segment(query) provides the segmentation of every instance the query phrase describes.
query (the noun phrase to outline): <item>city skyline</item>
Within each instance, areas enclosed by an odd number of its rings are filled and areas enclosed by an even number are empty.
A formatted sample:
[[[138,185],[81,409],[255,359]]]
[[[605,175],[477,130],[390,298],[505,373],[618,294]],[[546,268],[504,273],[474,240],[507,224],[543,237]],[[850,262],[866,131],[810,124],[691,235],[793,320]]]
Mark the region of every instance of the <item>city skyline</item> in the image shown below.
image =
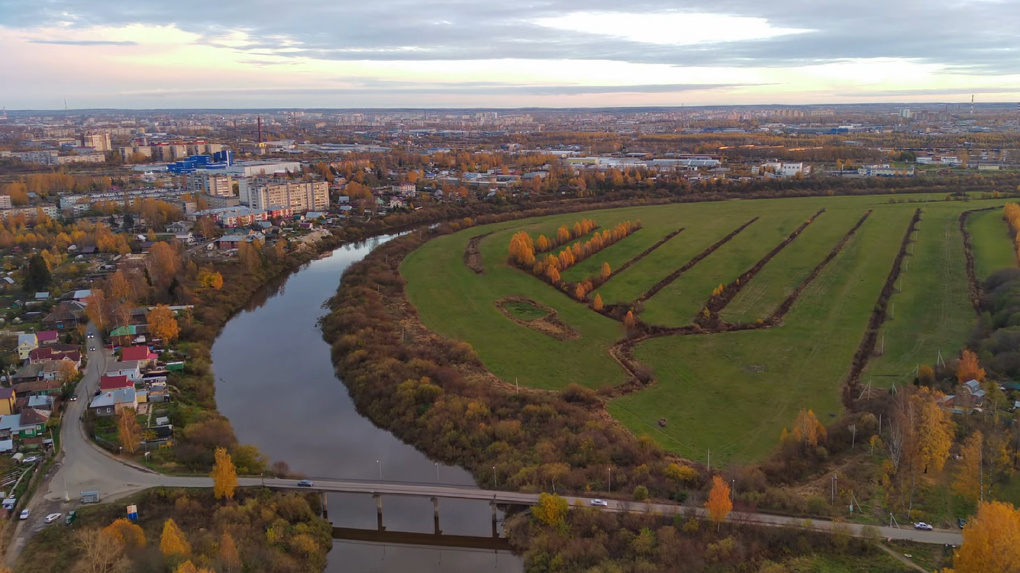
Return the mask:
[[[1020,6],[994,1],[959,3],[857,2],[843,13],[805,0],[793,0],[762,5],[744,0],[671,2],[648,0],[625,8],[603,1],[581,3],[552,0],[532,5],[389,0],[361,5],[325,5],[311,1],[152,5],[110,0],[86,3],[75,0],[34,3],[0,0],[0,49],[5,55],[5,81],[0,87],[0,104],[10,109],[64,109],[103,108],[445,108],[586,107],[931,102],[969,103],[972,93],[979,102],[1008,102],[1020,99],[1020,36],[1009,24],[1020,18]]]

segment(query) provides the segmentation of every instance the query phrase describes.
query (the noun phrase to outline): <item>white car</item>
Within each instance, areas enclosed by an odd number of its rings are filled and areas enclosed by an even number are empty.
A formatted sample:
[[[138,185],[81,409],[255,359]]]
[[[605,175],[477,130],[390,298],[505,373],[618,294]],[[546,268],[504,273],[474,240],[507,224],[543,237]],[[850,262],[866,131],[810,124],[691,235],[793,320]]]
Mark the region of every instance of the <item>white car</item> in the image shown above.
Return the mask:
[[[27,520],[29,516],[31,510],[25,509],[20,514],[19,520]]]
[[[44,520],[46,524],[48,524],[53,523],[53,522],[58,520],[63,515],[60,513],[52,513],[48,515],[47,515]]]
[[[604,500],[600,499],[592,499],[589,503],[593,506],[607,507],[608,503]]]
[[[914,525],[915,529],[919,530],[923,530],[930,531],[934,529],[931,525],[924,522],[915,522]]]
[[[21,462],[25,464],[34,463],[40,460],[38,456],[30,456],[23,459]]]

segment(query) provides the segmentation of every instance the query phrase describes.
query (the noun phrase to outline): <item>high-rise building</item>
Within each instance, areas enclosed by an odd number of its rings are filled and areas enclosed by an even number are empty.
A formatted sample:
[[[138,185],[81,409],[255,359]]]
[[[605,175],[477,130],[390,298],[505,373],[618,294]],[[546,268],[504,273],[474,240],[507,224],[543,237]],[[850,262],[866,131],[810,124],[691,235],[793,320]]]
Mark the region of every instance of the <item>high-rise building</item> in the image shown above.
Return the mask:
[[[213,196],[227,197],[231,197],[235,195],[233,191],[233,180],[230,176],[222,174],[222,172],[196,171],[197,172],[187,174],[187,191],[194,193],[202,193]]]
[[[271,207],[288,207],[296,213],[314,210],[326,210],[329,205],[329,187],[326,181],[312,182],[292,182],[285,180],[278,182],[265,179],[242,179],[239,183],[241,194],[241,202],[253,209],[267,209]]]
[[[111,138],[109,133],[87,133],[82,135],[81,140],[82,147],[89,147],[94,149],[95,151],[104,153],[112,150]]]

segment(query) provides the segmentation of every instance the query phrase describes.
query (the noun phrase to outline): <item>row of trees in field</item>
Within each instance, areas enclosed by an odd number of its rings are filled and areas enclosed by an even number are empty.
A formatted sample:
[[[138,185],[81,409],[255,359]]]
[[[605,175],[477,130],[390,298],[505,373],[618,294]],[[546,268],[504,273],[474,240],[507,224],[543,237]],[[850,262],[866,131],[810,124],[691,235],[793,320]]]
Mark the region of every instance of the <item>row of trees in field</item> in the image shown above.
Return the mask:
[[[529,271],[536,262],[536,256],[543,253],[548,252],[562,245],[586,235],[598,228],[594,220],[581,219],[569,227],[565,224],[559,227],[555,236],[551,239],[547,238],[544,234],[539,236],[537,240],[533,240],[529,233],[521,231],[512,236],[509,246],[510,262]]]
[[[1018,260],[1020,260],[1020,204],[1016,203],[1005,203],[1003,211],[1003,216],[1009,228],[1011,234],[1014,240],[1014,245]]]

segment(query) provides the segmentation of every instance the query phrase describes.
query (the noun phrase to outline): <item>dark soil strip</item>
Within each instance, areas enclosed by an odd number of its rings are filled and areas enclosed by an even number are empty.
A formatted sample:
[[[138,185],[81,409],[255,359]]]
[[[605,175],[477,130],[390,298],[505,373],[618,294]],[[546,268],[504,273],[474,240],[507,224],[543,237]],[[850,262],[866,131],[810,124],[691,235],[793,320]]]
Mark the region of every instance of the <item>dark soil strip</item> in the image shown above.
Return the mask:
[[[868,210],[819,264],[814,268],[810,274],[777,308],[765,321],[770,325],[776,325],[781,324],[786,314],[804,291],[824,269],[842,250],[849,241],[864,223],[873,211]]]
[[[479,249],[480,241],[494,232],[489,232],[471,238],[465,249],[463,259],[466,266],[477,274],[484,275],[484,263]]]
[[[754,217],[707,248],[693,258],[681,267],[657,283],[650,289],[639,297],[635,302],[641,302],[652,297],[678,278],[685,272],[694,266],[729,241],[746,228],[759,219],[759,217]]]
[[[725,286],[722,292],[710,298],[701,312],[694,320],[703,326],[710,327],[720,321],[719,312],[734,299],[744,287],[749,282],[764,268],[766,264],[787,246],[793,242],[809,225],[825,212],[824,207],[810,217],[756,263],[732,282]]]
[[[843,391],[843,404],[848,406],[857,400],[860,388],[860,377],[875,348],[880,328],[886,319],[888,303],[895,289],[895,283],[901,273],[903,260],[907,255],[907,248],[912,236],[921,217],[921,209],[917,209],[909,224],[898,252],[884,286],[879,296],[869,321],[867,330],[855,355]]]
[[[610,274],[599,286],[603,285],[611,279],[624,271],[679,234],[684,230],[684,228],[680,228],[665,236],[665,237],[654,244],[641,253],[626,262],[617,269],[612,270]]]
[[[574,329],[558,319],[558,314],[556,310],[541,304],[529,298],[518,296],[510,296],[499,300],[495,304],[500,311],[509,319],[521,325],[545,334],[558,340],[570,340],[579,338],[580,334]],[[508,302],[524,302],[548,312],[546,316],[530,321],[526,321],[512,314],[503,306]]]
[[[997,209],[1000,207],[994,206],[986,208],[967,211],[962,212],[959,217],[959,226],[963,239],[963,243],[966,262],[966,270],[968,279],[969,295],[972,305],[976,312],[980,314],[980,301],[983,293],[982,292],[981,286],[976,274],[974,257],[972,243],[972,238],[966,227],[967,220],[972,213]]]

